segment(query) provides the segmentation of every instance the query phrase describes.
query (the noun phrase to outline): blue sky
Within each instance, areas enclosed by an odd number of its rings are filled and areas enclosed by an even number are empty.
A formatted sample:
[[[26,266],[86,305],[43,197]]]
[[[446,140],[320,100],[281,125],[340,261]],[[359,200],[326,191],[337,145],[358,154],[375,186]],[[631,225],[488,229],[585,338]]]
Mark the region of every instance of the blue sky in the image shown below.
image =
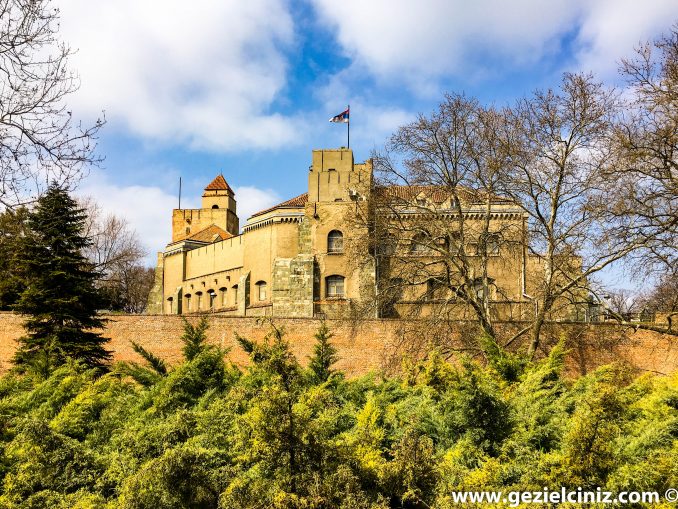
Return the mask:
[[[656,37],[678,19],[678,3],[674,0],[473,0],[340,0],[163,0],[55,0],[61,11],[61,37],[78,51],[71,63],[81,76],[81,87],[69,104],[79,118],[92,120],[104,109],[108,122],[101,134],[99,149],[107,160],[84,181],[77,192],[93,196],[107,210],[127,218],[140,235],[150,253],[161,250],[168,239],[171,208],[176,206],[179,175],[184,181],[183,204],[197,206],[202,188],[221,171],[236,192],[242,225],[250,213],[304,192],[311,149],[345,145],[345,126],[327,121],[351,103],[351,144],[357,160],[364,160],[400,125],[435,108],[445,92],[462,92],[499,105],[539,88],[557,85],[563,71],[590,70],[607,82],[615,85],[618,60],[631,54],[638,42]]]

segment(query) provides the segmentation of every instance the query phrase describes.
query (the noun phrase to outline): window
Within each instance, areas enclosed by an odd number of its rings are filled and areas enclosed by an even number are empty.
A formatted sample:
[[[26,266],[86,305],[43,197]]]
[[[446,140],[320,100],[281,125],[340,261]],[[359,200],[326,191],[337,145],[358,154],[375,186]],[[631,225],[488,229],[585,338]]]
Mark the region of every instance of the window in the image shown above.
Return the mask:
[[[485,290],[482,278],[476,278],[473,283],[474,290],[476,294],[477,299],[484,300],[485,296]],[[487,285],[488,293],[487,298],[492,300],[493,296],[495,287],[494,286],[494,279],[488,276],[487,281]]]
[[[200,311],[202,308],[202,292],[196,292],[197,301],[196,304],[196,311]]]
[[[173,297],[170,297],[167,299],[168,303],[168,310],[169,314],[173,314]]]
[[[326,296],[330,298],[335,297],[344,297],[344,277],[339,275],[333,275],[326,278]]]
[[[377,248],[377,253],[381,255],[387,256],[391,256],[395,254],[397,245],[397,240],[395,236],[391,234],[386,234],[381,238]]]
[[[336,230],[332,230],[328,235],[327,241],[328,243],[327,253],[343,253],[344,246],[343,245],[343,235],[341,231]]]
[[[223,287],[219,289],[219,291],[221,295],[221,307],[226,307],[227,305],[227,288]]]
[[[217,209],[219,208],[218,205],[216,205],[216,204],[212,206],[212,209]]]
[[[488,234],[487,241],[487,249],[488,255],[495,256],[500,255],[500,237],[497,233]]]
[[[234,285],[232,288],[233,298],[233,305],[237,305],[238,303],[238,285]]]
[[[488,256],[498,256],[500,253],[500,245],[501,239],[499,234],[495,233],[488,233],[480,236],[478,243],[469,244],[473,250],[471,254],[480,256],[483,255],[483,248],[485,247]]]
[[[440,236],[435,239],[435,244],[437,245],[437,249],[444,252],[448,252],[450,249],[450,240],[448,236],[444,235]]]
[[[216,293],[214,290],[210,290],[208,291],[209,299],[209,308],[214,310],[216,298]]]
[[[383,317],[390,317],[394,318],[399,316],[395,305],[402,299],[404,281],[400,278],[390,278],[380,290],[382,296],[383,302],[380,315]]]
[[[185,300],[185,308],[187,312],[190,312],[191,310],[191,294],[187,294],[184,296]]]
[[[427,253],[428,249],[427,243],[429,242],[429,237],[426,233],[418,233],[412,238],[410,251],[411,250],[412,253],[419,254]]]
[[[441,292],[444,287],[442,280],[437,278],[429,278],[426,283],[426,291],[425,298],[428,300],[432,300],[440,297]]]
[[[267,283],[264,281],[260,281],[256,283],[257,289],[258,300],[261,301],[266,301],[267,299]]]
[[[449,247],[451,252],[459,252],[462,244],[461,243],[461,239],[462,237],[460,232],[453,232],[449,234]]]

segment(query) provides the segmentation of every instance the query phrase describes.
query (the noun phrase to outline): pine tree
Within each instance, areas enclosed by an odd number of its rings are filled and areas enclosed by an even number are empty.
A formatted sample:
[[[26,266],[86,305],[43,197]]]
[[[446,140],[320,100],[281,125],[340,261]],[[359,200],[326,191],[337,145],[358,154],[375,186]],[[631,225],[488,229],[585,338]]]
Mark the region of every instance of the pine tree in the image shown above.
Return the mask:
[[[68,194],[66,190],[53,183],[28,215],[28,232],[19,244],[17,264],[26,286],[14,308],[18,312],[28,317],[24,324],[27,334],[19,340],[20,345],[15,357],[16,365],[35,366],[37,362],[46,373],[70,358],[78,360],[91,367],[104,368],[112,355],[103,347],[107,341],[97,330],[103,328],[104,322],[96,313],[103,303],[102,296],[94,285],[99,275],[81,253],[90,241],[83,234],[86,214]]]
[[[309,364],[309,368],[313,373],[317,381],[321,383],[327,381],[333,372],[331,366],[339,359],[336,354],[337,350],[329,341],[333,335],[324,320],[315,335],[317,341],[314,347],[314,354],[310,359]]]
[[[18,299],[25,286],[24,282],[17,272],[16,256],[18,244],[25,235],[28,211],[24,206],[16,209],[7,209],[0,214],[0,310],[9,310]]]

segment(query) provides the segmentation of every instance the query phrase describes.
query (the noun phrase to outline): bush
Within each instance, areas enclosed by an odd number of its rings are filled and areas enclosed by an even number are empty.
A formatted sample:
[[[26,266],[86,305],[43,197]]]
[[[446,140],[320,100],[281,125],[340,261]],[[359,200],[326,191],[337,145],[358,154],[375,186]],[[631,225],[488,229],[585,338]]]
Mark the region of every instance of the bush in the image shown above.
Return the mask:
[[[147,385],[134,383],[123,369],[103,375],[71,362],[53,371],[45,380],[35,375],[8,374],[0,379],[0,475],[3,483],[0,508],[110,509],[114,508],[330,508],[351,509],[455,507],[450,493],[461,490],[540,490],[544,487],[605,487],[612,490],[662,491],[678,483],[678,377],[635,376],[622,366],[607,366],[573,382],[562,377],[564,350],[559,346],[543,361],[526,363],[510,373],[462,359],[451,365],[435,352],[420,362],[410,362],[402,377],[380,377],[374,374],[351,380],[321,369],[322,377],[303,369],[291,353],[280,328],[261,344],[240,338],[252,362],[243,370],[224,362],[224,351],[203,347],[194,357],[159,374]]]

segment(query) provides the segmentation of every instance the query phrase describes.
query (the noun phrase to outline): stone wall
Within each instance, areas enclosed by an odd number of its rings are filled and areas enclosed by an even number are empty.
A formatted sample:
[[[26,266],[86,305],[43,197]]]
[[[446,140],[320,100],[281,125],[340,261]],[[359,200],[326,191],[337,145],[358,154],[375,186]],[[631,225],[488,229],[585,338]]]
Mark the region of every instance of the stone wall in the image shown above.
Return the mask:
[[[568,336],[568,371],[574,376],[588,372],[601,364],[618,361],[634,365],[639,371],[667,374],[678,371],[678,338],[649,331],[631,331],[626,334],[614,325],[600,324],[554,324],[547,336],[554,338]],[[408,352],[414,356],[421,355],[428,348],[423,335],[416,335],[418,323],[395,320],[366,320],[358,323],[335,320],[327,320],[334,335],[332,341],[338,349],[340,359],[336,366],[352,377],[374,370],[397,370],[403,353]],[[131,348],[130,341],[134,340],[172,364],[181,360],[181,337],[183,322],[180,316],[140,315],[109,315],[106,333],[116,360],[140,360]],[[256,341],[263,340],[271,326],[254,317],[232,317],[213,315],[208,335],[210,342],[230,349],[229,358],[238,365],[247,364],[247,357],[234,340],[235,332]],[[293,352],[304,365],[313,350],[315,333],[321,321],[307,318],[275,319],[276,325],[284,327]],[[7,312],[0,314],[0,371],[6,371],[16,347],[16,339],[22,335],[21,317]],[[475,325],[469,321],[450,324],[448,329],[459,335],[474,333]]]
[[[154,274],[154,284],[150,292],[146,309],[148,312],[156,314],[162,314],[164,310],[163,280],[164,258],[162,251],[157,254],[157,262]]]
[[[314,300],[313,290],[314,286],[314,259],[312,255],[306,254],[302,254],[290,259],[277,258],[274,263],[272,279],[272,298],[273,316],[313,316]]]

